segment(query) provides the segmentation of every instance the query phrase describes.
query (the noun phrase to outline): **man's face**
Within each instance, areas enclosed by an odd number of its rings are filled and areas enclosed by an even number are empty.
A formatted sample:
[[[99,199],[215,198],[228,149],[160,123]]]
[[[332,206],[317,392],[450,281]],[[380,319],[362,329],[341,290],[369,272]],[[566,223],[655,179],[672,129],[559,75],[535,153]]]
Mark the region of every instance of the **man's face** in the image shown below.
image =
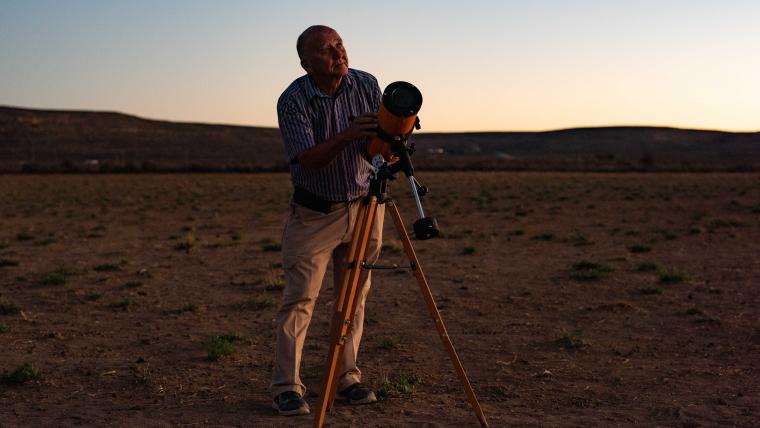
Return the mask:
[[[311,35],[305,43],[303,58],[301,62],[302,67],[311,75],[317,78],[339,79],[346,75],[348,71],[348,59],[341,37],[333,30],[323,30]]]

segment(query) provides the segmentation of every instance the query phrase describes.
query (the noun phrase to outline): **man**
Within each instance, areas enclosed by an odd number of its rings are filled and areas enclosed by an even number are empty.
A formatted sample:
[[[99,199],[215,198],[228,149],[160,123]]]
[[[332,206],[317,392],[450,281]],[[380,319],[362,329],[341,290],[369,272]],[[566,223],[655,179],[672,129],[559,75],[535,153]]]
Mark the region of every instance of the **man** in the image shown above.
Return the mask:
[[[271,390],[274,408],[282,415],[309,414],[309,405],[302,399],[306,389],[299,375],[304,340],[329,260],[333,259],[334,279],[334,297],[338,295],[346,259],[362,197],[366,195],[371,167],[365,156],[368,137],[374,136],[377,125],[376,113],[382,96],[376,79],[370,74],[349,68],[347,55],[341,39],[336,30],[323,26],[311,26],[298,37],[297,50],[301,65],[307,74],[295,80],[282,94],[277,105],[279,123],[289,163],[294,191],[293,200],[283,235],[283,265],[285,277],[282,305],[276,319],[276,346]],[[375,394],[361,383],[361,372],[355,364],[363,328],[364,306],[370,286],[370,274],[365,272],[359,283],[357,311],[348,335],[338,373],[337,396],[354,405],[376,402]],[[380,252],[384,211],[380,206],[365,258],[372,264],[378,257]]]

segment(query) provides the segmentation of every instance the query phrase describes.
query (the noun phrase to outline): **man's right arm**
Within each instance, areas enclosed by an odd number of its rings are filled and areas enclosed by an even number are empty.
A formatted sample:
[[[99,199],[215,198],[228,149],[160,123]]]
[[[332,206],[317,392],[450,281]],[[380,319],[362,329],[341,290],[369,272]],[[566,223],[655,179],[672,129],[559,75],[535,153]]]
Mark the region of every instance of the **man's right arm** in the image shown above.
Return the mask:
[[[377,116],[374,112],[361,114],[352,120],[349,127],[318,144],[315,144],[311,120],[300,104],[286,98],[281,98],[278,102],[277,110],[279,126],[284,142],[289,163],[299,163],[306,169],[318,169],[327,166],[349,142],[358,140],[376,135],[377,121]]]
[[[354,118],[351,122],[350,126],[332,137],[299,153],[297,157],[298,162],[305,168],[310,169],[318,169],[327,166],[340,152],[349,142],[375,136],[377,125],[377,117],[376,113],[365,113]]]

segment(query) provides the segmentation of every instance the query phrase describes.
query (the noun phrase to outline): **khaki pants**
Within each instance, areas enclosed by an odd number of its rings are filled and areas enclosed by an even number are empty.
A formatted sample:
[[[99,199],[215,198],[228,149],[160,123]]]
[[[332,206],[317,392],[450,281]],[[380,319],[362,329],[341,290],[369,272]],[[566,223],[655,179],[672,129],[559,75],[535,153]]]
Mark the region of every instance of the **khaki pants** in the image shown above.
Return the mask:
[[[329,261],[333,259],[334,281],[334,302],[338,297],[347,256],[362,199],[327,214],[311,210],[292,203],[283,236],[282,250],[285,281],[281,307],[276,318],[276,346],[271,391],[273,398],[285,391],[295,391],[303,395],[306,389],[299,376],[303,346],[307,331]],[[363,330],[364,307],[370,286],[370,272],[365,270],[360,279],[357,294],[357,309],[338,370],[338,391],[343,389],[361,380],[361,372],[355,364]],[[379,205],[365,259],[370,263],[374,263],[380,255],[384,214],[384,205]]]

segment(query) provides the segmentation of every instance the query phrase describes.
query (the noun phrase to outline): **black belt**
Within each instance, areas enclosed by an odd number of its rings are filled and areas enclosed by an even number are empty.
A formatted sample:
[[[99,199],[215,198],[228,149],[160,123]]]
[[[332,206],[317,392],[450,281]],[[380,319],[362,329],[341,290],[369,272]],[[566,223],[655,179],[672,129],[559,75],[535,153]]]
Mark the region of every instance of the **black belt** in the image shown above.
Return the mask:
[[[295,187],[294,190],[293,199],[294,203],[309,209],[327,214],[337,209],[342,208],[348,205],[348,202],[344,201],[331,201],[323,199],[307,190],[300,187]]]

